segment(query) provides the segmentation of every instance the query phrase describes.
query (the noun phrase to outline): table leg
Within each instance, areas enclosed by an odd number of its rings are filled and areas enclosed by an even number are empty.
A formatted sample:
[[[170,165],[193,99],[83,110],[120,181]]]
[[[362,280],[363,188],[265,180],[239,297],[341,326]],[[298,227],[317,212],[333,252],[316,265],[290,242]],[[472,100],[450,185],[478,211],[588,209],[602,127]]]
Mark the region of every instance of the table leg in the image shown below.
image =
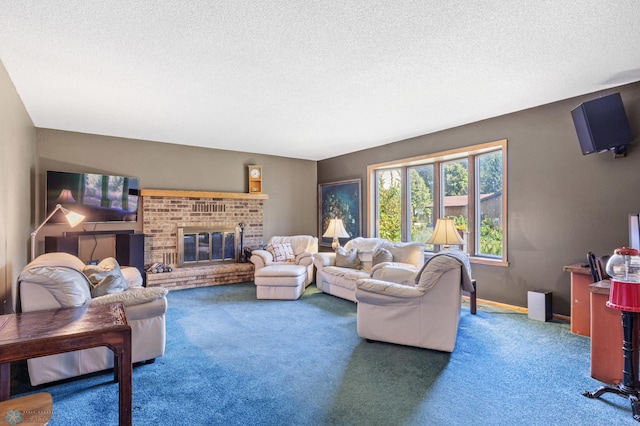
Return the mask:
[[[11,378],[10,367],[10,363],[4,363],[0,365],[0,401],[4,401],[10,399],[10,384]]]
[[[476,280],[474,279],[473,278],[472,283],[474,289],[473,293],[470,294],[470,313],[474,315],[476,314],[477,310],[477,291]]]
[[[131,333],[129,329],[123,340],[123,346],[120,354],[115,356],[114,364],[118,366],[119,400],[119,422],[120,426],[132,426],[132,366],[131,343]]]

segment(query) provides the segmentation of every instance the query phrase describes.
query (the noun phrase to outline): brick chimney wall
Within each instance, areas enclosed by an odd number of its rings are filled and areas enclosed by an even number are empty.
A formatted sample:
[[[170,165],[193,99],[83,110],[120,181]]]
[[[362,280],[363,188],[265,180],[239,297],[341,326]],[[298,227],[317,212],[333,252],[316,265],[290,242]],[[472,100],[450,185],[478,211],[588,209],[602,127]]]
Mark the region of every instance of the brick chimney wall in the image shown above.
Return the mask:
[[[257,246],[263,243],[263,199],[177,197],[171,196],[144,196],[142,201],[143,221],[143,232],[145,236],[145,264],[158,262],[177,267],[177,227],[182,226],[238,226],[240,222],[244,223],[244,232],[243,243],[245,247]]]

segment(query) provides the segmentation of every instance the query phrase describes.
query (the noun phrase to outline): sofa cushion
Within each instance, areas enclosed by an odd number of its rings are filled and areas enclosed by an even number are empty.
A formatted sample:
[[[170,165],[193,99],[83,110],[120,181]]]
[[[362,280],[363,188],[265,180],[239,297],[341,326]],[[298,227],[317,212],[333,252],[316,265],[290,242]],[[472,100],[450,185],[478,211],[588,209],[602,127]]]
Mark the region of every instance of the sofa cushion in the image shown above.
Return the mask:
[[[343,267],[353,269],[359,269],[361,264],[360,260],[358,256],[358,250],[354,248],[355,249],[348,250],[342,247],[338,247],[336,250],[336,256],[335,265],[339,267]]]
[[[295,256],[290,242],[284,242],[280,243],[269,243],[266,248],[273,256],[275,262],[295,262]]]
[[[120,267],[116,259],[109,257],[104,259],[97,265],[88,265],[84,266],[83,271],[91,283],[91,294],[92,298],[110,294],[120,293],[128,289],[128,285],[120,270]]]
[[[377,264],[385,262],[391,262],[393,261],[393,257],[392,253],[388,250],[384,248],[379,248],[373,253],[372,260],[372,267],[376,265]]]
[[[424,250],[425,246],[421,243],[412,242],[410,243],[394,243],[394,245],[389,247],[388,249],[393,256],[393,261],[396,262],[417,265],[421,265],[424,258]]]

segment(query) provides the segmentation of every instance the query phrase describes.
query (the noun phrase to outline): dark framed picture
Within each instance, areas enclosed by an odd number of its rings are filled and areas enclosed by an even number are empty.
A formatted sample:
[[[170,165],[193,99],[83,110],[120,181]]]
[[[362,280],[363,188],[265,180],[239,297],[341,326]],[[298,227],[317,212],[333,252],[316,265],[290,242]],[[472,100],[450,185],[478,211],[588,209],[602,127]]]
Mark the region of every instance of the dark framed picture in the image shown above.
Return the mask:
[[[326,231],[331,219],[342,219],[344,227],[350,237],[343,240],[345,241],[361,236],[361,179],[353,179],[349,180],[319,184],[318,189],[318,232],[319,244],[325,246],[331,246],[332,238],[321,237]]]

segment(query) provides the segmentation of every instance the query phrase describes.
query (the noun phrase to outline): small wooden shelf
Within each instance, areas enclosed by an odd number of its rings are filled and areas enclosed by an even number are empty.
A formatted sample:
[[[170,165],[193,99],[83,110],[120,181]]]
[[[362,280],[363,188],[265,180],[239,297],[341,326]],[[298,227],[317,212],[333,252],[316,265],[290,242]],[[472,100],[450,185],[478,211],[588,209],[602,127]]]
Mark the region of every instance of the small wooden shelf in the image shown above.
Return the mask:
[[[140,189],[140,196],[174,197],[195,198],[217,198],[240,199],[267,199],[269,198],[267,194],[259,193],[246,193],[224,192],[195,191],[183,190],[173,190],[151,189]]]

